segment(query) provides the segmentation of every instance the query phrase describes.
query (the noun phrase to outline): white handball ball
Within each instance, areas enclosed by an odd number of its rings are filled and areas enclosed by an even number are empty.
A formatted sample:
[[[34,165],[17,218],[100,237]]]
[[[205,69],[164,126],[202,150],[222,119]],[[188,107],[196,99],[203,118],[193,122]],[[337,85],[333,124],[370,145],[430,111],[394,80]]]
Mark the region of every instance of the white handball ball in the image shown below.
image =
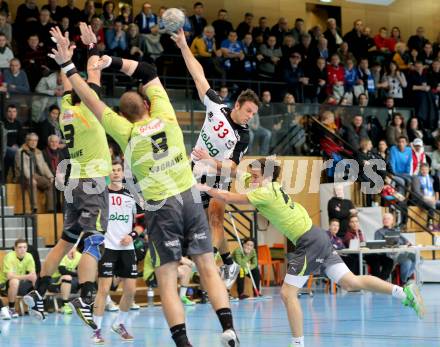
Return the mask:
[[[175,33],[184,26],[185,22],[185,15],[180,9],[176,8],[169,8],[163,13],[162,18],[162,22],[163,28],[166,32],[171,33]]]

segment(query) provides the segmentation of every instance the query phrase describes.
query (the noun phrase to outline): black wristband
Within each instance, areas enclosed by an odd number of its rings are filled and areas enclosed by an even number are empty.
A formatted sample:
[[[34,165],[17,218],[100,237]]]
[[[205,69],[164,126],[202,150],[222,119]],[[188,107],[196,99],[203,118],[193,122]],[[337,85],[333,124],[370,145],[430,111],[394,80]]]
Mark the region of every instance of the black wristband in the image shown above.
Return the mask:
[[[157,71],[154,65],[146,63],[147,62],[140,62],[134,72],[132,76],[133,78],[142,80],[143,84],[145,84],[149,82],[155,78],[158,77],[157,72]]]
[[[67,72],[66,71],[66,76],[69,77],[79,72],[76,70],[78,69],[74,68],[72,69]]]
[[[123,62],[122,58],[118,57],[113,57],[112,55],[112,61],[109,67],[112,69],[120,71],[122,68]]]
[[[134,231],[130,232],[129,234],[132,238],[133,240],[138,237],[138,234]]]
[[[66,62],[61,64],[60,67],[62,68],[68,66],[70,64],[72,64],[72,61],[70,60]]]

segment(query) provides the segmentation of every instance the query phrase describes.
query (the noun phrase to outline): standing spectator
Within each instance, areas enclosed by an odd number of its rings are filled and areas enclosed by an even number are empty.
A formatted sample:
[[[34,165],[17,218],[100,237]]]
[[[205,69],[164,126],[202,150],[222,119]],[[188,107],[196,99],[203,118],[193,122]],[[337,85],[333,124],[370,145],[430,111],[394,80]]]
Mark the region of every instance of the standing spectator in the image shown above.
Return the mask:
[[[229,90],[227,86],[221,86],[218,93],[221,98],[223,103],[225,104],[230,108],[232,108],[234,103],[234,101],[231,96],[229,92]]]
[[[23,135],[21,123],[17,119],[17,109],[15,105],[12,104],[8,105],[5,120],[3,124],[6,132],[6,151],[4,161],[4,176],[6,180],[10,169],[12,168],[13,179],[15,179],[14,162],[15,164],[15,156],[19,148],[22,144]]]
[[[412,182],[412,189],[415,194],[422,198],[426,208],[431,209],[440,209],[439,192],[438,185],[435,181],[429,174],[430,169],[428,164],[422,164],[421,169],[419,175],[414,176]],[[432,213],[429,214],[432,216]]]
[[[340,229],[337,235],[341,238],[344,238],[347,230],[350,217],[356,215],[357,211],[352,201],[344,198],[344,186],[341,184],[334,184],[334,196],[328,202],[327,208],[328,214],[329,219],[337,219],[340,223]]]
[[[363,21],[359,19],[354,22],[352,30],[343,37],[344,41],[348,43],[349,51],[353,53],[358,62],[362,57],[366,57],[368,52],[366,38],[363,33]]]
[[[3,74],[5,84],[7,84],[7,90],[12,93],[29,93],[30,89],[28,80],[27,75],[25,71],[21,70],[21,65],[20,61],[16,58],[15,58],[10,61],[10,68],[4,71],[4,76]]]
[[[220,43],[228,37],[229,32],[233,30],[233,27],[231,22],[227,20],[228,14],[227,10],[223,9],[218,10],[218,15],[217,20],[216,20],[212,22],[212,27],[214,28],[215,32],[215,37],[216,41]]]
[[[59,27],[62,33],[64,34],[69,31],[70,23],[69,18],[67,17],[62,17],[59,23]]]
[[[152,5],[147,2],[145,2],[142,7],[142,11],[134,18],[134,23],[138,25],[140,33],[143,34],[147,34],[151,32],[151,28],[154,26],[158,24],[158,19],[156,15],[152,12]]]
[[[346,42],[342,42],[336,53],[337,53],[339,57],[341,62],[343,65],[347,65],[347,61],[350,60],[353,62],[353,65],[356,65],[357,62],[355,57],[354,56],[349,50],[348,44]]]
[[[255,244],[253,240],[246,238],[242,242],[243,250],[239,247],[234,250],[232,254],[232,257],[235,263],[237,263],[240,267],[240,272],[237,278],[237,290],[240,301],[249,297],[244,294],[245,282],[245,276],[249,277],[252,275],[253,278],[257,287],[258,293],[254,292],[254,296],[258,296],[260,289],[260,274],[259,272],[257,254],[255,248]]]
[[[255,155],[260,155],[265,156],[269,154],[269,148],[271,141],[272,134],[271,131],[262,126],[260,122],[260,118],[258,113],[256,113],[253,118],[249,122],[249,132],[250,138],[249,142],[250,152]]]
[[[304,20],[301,18],[296,18],[295,22],[294,27],[291,31],[291,33],[295,40],[295,42],[300,42],[301,36],[306,33],[305,29],[304,28]]]
[[[344,88],[345,80],[345,71],[344,67],[340,63],[339,56],[335,53],[331,58],[330,64],[327,67],[327,87],[328,95],[332,95],[334,97],[339,100],[344,96],[345,92]]]
[[[39,38],[39,40],[44,47],[47,52],[51,46],[52,48],[54,45],[53,41],[51,40],[50,29],[54,26],[51,22],[50,14],[49,10],[45,9],[42,9],[40,13],[39,20],[36,26],[36,32]]]
[[[242,75],[243,71],[243,67],[244,53],[241,41],[238,41],[238,37],[236,31],[231,31],[228,36],[228,39],[224,40],[221,45],[221,48],[224,60],[224,65],[225,69],[230,77],[234,76],[235,78]]]
[[[389,37],[388,36],[387,28],[385,27],[381,27],[378,34],[374,37],[374,43],[378,54],[385,56],[383,57],[388,57],[391,53],[393,50],[393,44]]]
[[[404,246],[410,246],[411,244],[406,238],[401,235],[400,230],[394,228],[394,216],[390,213],[385,213],[382,220],[383,222],[383,227],[379,229],[375,232],[375,240],[387,240],[387,238],[391,238],[396,240],[397,245]],[[415,253],[411,252],[400,252],[397,256],[392,254],[390,255],[400,266],[400,273],[401,285],[406,284],[415,271]]]
[[[47,137],[46,143],[47,144],[43,151],[44,160],[55,177],[58,165],[64,158],[63,152],[60,147],[60,137],[54,134]]]
[[[263,37],[264,42],[266,41],[270,34],[270,30],[267,17],[264,16],[259,18],[259,25],[255,27],[253,27],[252,31],[252,35],[254,39],[258,36],[262,35]]]
[[[77,25],[81,19],[81,12],[79,8],[75,7],[75,0],[67,0],[67,5],[61,8],[61,17],[65,17],[69,18],[69,31],[72,32]]]
[[[106,45],[108,49],[110,55],[121,57],[125,57],[128,49],[127,42],[126,33],[123,29],[123,23],[119,21],[115,21],[113,27],[105,31]]]
[[[411,177],[412,176],[419,174],[421,166],[422,165],[427,163],[427,158],[426,154],[424,150],[424,146],[423,142],[420,138],[416,138],[411,144],[412,156]]]
[[[363,82],[362,83],[363,86],[365,91],[368,91],[368,97],[370,98],[371,95],[374,95],[376,88],[374,77],[369,68],[369,63],[367,58],[361,58],[359,63],[358,70],[359,83]]]
[[[359,166],[359,170],[358,181],[364,183],[368,183],[367,188],[368,189],[375,186],[376,182],[369,177],[368,172],[372,171],[382,177],[386,177],[386,170],[378,170],[376,166],[372,166],[372,160],[378,159],[372,151],[373,146],[371,140],[365,137],[360,140],[359,150],[356,151],[354,156]],[[367,191],[366,192],[362,191],[366,197],[366,206],[368,207],[372,206],[373,196],[371,192]]]
[[[305,76],[303,68],[301,66],[301,55],[297,52],[292,52],[288,62],[284,66],[282,72],[283,81],[287,84],[287,89],[288,93],[292,94],[298,102],[304,102],[304,93],[303,86],[307,86],[309,83],[309,78]]]
[[[29,80],[30,89],[33,91],[43,75],[49,72],[49,68],[46,65],[48,61],[46,52],[39,44],[39,39],[37,35],[30,35],[27,41],[27,46],[22,57],[22,62],[24,71],[25,70]]]
[[[128,30],[129,29],[129,25],[133,23],[133,19],[132,10],[131,6],[127,5],[123,5],[121,9],[121,14],[115,19],[122,22],[124,27],[124,30]]]
[[[0,12],[3,13],[8,17],[10,16],[9,6],[7,2],[4,0],[0,0]]]
[[[366,126],[363,122],[363,117],[360,115],[355,115],[353,118],[351,123],[345,127],[344,136],[346,140],[355,151],[359,150],[361,141],[363,139],[367,139],[369,140]]]
[[[329,58],[328,41],[322,35],[318,40],[317,48],[318,56],[319,57],[323,58],[327,61]]]
[[[428,68],[431,66],[435,59],[435,57],[432,44],[430,42],[426,42],[424,46],[422,52],[421,50],[419,59],[422,61],[426,68]]]
[[[432,65],[427,77],[428,77],[428,83],[431,88],[431,91],[434,98],[435,105],[436,105],[438,109],[440,105],[440,60],[435,60]]]
[[[62,138],[62,134],[60,130],[59,122],[60,108],[56,105],[51,105],[49,108],[49,113],[46,117],[43,122],[38,123],[38,135],[40,140],[38,148],[42,150],[46,148],[48,143],[48,138],[52,135],[56,135],[60,139]],[[60,147],[64,147],[63,143]]]
[[[392,28],[390,34],[390,39],[393,53],[395,50],[395,48],[396,44],[404,42],[403,41],[401,35],[401,33],[400,28],[395,26],[395,27]]]
[[[58,0],[48,0],[48,3],[45,5],[43,5],[42,10],[49,10],[52,23],[56,23],[60,21],[62,17],[62,10],[60,6],[58,6]]]
[[[390,151],[390,163],[393,172],[395,176],[401,178],[405,183],[408,187],[411,183],[412,157],[412,152],[411,147],[408,146],[408,141],[406,136],[400,136],[397,145],[391,146]]]
[[[327,96],[326,83],[327,78],[326,61],[322,58],[318,58],[315,66],[310,69],[308,73],[306,70],[306,74],[308,74],[309,79],[309,83],[304,86],[305,96],[305,102],[314,103],[321,103],[325,100]]]
[[[277,23],[271,29],[271,35],[272,35],[276,37],[276,41],[280,46],[282,43],[285,35],[289,34],[289,29],[287,19],[284,17],[280,17]]]
[[[103,30],[102,22],[98,15],[96,15],[92,17],[91,26],[92,30],[95,35],[97,39],[97,47],[100,52],[106,50],[104,28]]]
[[[27,252],[28,248],[27,240],[21,239],[17,239],[14,244],[14,250],[7,253],[3,259],[2,270],[0,273],[0,287],[4,288],[8,293],[9,313],[12,318],[18,318],[18,314],[15,310],[15,302],[17,296],[24,296],[34,288],[37,278],[35,262],[31,254]]]
[[[191,22],[193,33],[193,37],[196,37],[202,34],[203,30],[204,27],[207,26],[207,21],[203,16],[204,10],[204,6],[202,2],[195,2],[193,6],[193,10],[194,14],[193,15],[189,17],[190,23]]]
[[[316,47],[320,38],[322,37],[322,32],[320,24],[315,26],[314,26],[307,32],[310,34],[312,39],[312,43],[311,43],[313,47]]]
[[[407,83],[405,75],[399,69],[397,65],[394,61],[391,61],[386,72],[382,78],[382,83],[385,83],[387,87],[387,97],[390,98],[396,99],[399,104],[402,104],[404,95],[403,90],[407,87]]]
[[[260,75],[270,78],[274,77],[277,68],[282,57],[282,53],[281,49],[277,44],[277,40],[274,35],[270,35],[266,43],[260,46],[260,50],[259,52],[263,57],[260,63],[259,67]]]
[[[424,36],[425,32],[424,28],[420,26],[421,27],[417,27],[416,32],[416,34],[410,37],[408,41],[408,48],[410,51],[414,49],[420,53],[421,53],[424,46],[427,42],[429,42]]]
[[[298,44],[295,50],[296,51],[301,54],[303,67],[307,70],[308,69],[314,65],[319,55],[315,46],[312,45],[312,39],[310,34],[306,33],[301,36],[300,40],[300,44]]]
[[[283,42],[281,46],[282,54],[282,59],[284,63],[285,63],[293,52],[294,52],[296,43],[294,37],[290,34],[289,34],[284,37]]]
[[[129,57],[134,60],[141,61],[142,57],[143,57],[144,53],[142,49],[144,45],[143,40],[139,34],[139,29],[137,25],[133,23],[132,23],[128,25],[127,35],[127,46]]]
[[[242,40],[247,33],[252,33],[253,26],[252,23],[254,17],[252,13],[248,12],[244,14],[244,21],[243,21],[237,26],[236,30],[238,37],[239,40]]]
[[[351,95],[352,99],[354,99],[356,95],[358,90],[355,88],[359,88],[358,82],[359,80],[358,75],[358,71],[356,68],[352,59],[347,59],[345,66],[344,75],[344,82],[345,96]],[[363,92],[363,88],[361,85],[362,90]]]
[[[103,23],[104,30],[112,28],[115,22],[115,16],[114,12],[115,8],[115,5],[113,1],[105,1],[103,5],[103,12],[101,16],[101,19]]]
[[[11,60],[15,57],[14,56],[12,51],[7,45],[7,39],[5,35],[6,34],[0,33],[0,69],[7,69],[10,65]]]
[[[37,197],[37,189],[44,192],[46,196],[46,208],[47,212],[53,212],[54,207],[53,202],[53,186],[54,176],[44,160],[43,153],[37,148],[38,144],[38,137],[36,133],[29,133],[26,137],[26,143],[17,151],[15,161],[16,173],[16,177],[20,177],[23,173],[26,188],[29,189],[29,185],[31,166],[32,164],[32,185],[34,201],[31,202],[31,206],[35,206],[34,204]],[[21,167],[21,152],[26,152],[23,156],[23,167]],[[34,159],[31,161],[31,157]]]
[[[435,142],[436,150],[433,151],[431,155],[431,165],[432,169],[431,174],[437,178],[437,180],[440,180],[440,136],[435,137]]]
[[[328,43],[328,47],[330,55],[332,55],[337,52],[338,49],[343,42],[342,35],[338,29],[337,26],[336,20],[333,18],[329,18],[327,21],[327,30],[323,33],[324,37],[327,39]]]
[[[244,36],[242,41],[242,45],[244,54],[244,59],[243,63],[244,69],[244,79],[254,79],[257,67],[258,58],[262,58],[262,56],[257,54],[258,50],[254,44],[252,35],[249,33]]]
[[[39,17],[39,12],[38,7],[35,0],[25,0],[25,2],[18,6],[16,14],[15,23],[18,30],[17,32],[21,32],[27,27],[27,23],[32,22],[36,22]]]
[[[393,56],[392,60],[396,63],[400,70],[406,72],[409,68],[410,58],[408,53],[407,50],[406,44],[402,42],[400,42],[396,44],[395,49],[395,53]]]
[[[260,122],[262,126],[270,130],[275,122],[274,117],[277,113],[277,109],[275,104],[271,102],[271,93],[269,90],[265,90],[262,94],[261,99],[261,104],[258,111]]]
[[[9,44],[12,42],[12,25],[7,22],[7,18],[5,14],[0,12],[0,33],[4,34]]]
[[[84,9],[81,12],[81,21],[86,23],[89,24],[90,24],[93,17],[96,13],[96,10],[94,0],[87,0],[84,5]]]
[[[392,121],[389,127],[387,127],[386,136],[387,143],[390,147],[397,144],[400,138],[403,136],[407,138],[408,136],[405,125],[405,122],[403,116],[399,113],[395,113],[392,117]]]
[[[150,33],[145,35],[145,42],[144,40],[145,48],[145,55],[149,57],[150,61],[156,61],[162,54],[164,50],[162,45],[161,42],[161,35],[159,31],[159,25],[158,25],[151,27],[151,31]]]

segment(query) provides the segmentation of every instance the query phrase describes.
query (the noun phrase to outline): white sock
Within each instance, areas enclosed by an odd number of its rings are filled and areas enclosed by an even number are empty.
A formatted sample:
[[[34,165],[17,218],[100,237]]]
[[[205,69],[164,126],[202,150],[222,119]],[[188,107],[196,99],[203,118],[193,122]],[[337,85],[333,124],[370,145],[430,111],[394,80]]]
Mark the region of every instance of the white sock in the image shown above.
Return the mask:
[[[125,312],[121,310],[120,310],[117,317],[116,322],[117,325],[122,324],[126,325],[126,321],[128,316],[128,312],[129,311]]]
[[[101,329],[103,316],[99,316],[93,315],[93,320],[97,326],[97,329]]]
[[[185,296],[186,296],[187,288],[188,287],[181,286],[180,289],[180,296],[181,298]]]
[[[304,336],[299,336],[301,337],[292,337],[292,342],[293,346],[298,347],[304,347]]]
[[[407,297],[402,287],[395,285],[393,285],[392,294],[392,296],[398,299],[403,300]]]

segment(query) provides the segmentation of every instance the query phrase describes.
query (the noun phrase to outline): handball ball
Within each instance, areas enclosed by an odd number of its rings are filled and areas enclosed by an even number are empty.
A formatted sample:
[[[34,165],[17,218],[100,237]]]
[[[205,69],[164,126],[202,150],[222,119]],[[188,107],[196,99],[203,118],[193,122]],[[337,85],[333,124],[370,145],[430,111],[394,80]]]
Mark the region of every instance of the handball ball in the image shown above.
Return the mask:
[[[171,33],[175,33],[184,26],[185,20],[185,15],[180,9],[174,8],[169,8],[163,13],[162,18],[163,29],[167,32]]]

